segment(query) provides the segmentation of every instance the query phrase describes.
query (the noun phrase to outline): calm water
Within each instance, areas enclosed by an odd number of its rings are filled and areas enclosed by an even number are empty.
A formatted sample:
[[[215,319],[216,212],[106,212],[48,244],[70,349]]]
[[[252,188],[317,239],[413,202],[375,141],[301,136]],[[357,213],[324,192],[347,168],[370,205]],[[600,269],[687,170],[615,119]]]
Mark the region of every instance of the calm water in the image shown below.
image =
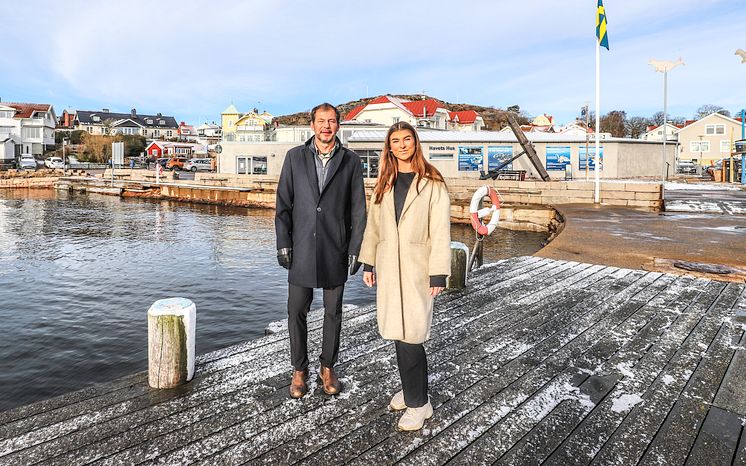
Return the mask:
[[[1,411],[147,369],[147,308],[156,300],[177,295],[193,300],[197,306],[197,354],[204,353],[263,335],[268,324],[286,316],[286,273],[275,262],[273,211],[132,199],[41,190],[0,191],[0,402]],[[545,238],[544,234],[498,230],[485,243],[485,260],[535,253]],[[364,287],[358,275],[346,287],[345,303],[364,304],[374,301],[374,292]],[[453,239],[473,246],[473,232],[469,227],[453,226]],[[319,291],[312,307],[322,307]]]

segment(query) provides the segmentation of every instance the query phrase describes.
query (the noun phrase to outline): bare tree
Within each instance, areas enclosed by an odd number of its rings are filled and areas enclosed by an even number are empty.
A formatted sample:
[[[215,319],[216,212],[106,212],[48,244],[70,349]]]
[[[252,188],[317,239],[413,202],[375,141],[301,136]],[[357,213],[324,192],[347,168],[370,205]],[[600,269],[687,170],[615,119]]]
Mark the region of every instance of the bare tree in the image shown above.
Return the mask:
[[[729,111],[718,105],[712,104],[706,104],[699,107],[696,112],[694,118],[698,120],[707,116],[713,113],[718,113],[727,117],[730,117],[731,115]]]
[[[647,131],[647,127],[652,123],[652,119],[645,117],[638,116],[634,116],[629,118],[626,122],[625,130],[625,134],[629,137],[637,139],[643,134]]]
[[[600,131],[609,133],[614,137],[624,137],[626,132],[626,112],[619,110],[613,110],[600,118]]]

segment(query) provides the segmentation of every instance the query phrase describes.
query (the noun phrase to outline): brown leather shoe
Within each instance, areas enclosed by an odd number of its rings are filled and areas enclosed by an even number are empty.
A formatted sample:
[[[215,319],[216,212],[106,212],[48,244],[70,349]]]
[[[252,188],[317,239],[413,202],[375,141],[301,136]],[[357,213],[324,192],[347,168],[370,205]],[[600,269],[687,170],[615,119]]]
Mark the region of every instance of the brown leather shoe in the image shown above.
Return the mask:
[[[308,389],[307,384],[308,370],[294,370],[293,373],[291,383],[289,388],[290,396],[295,399],[302,398],[306,394]]]
[[[342,390],[342,385],[335,374],[334,369],[329,367],[321,366],[318,381],[322,384],[323,390],[327,395],[335,395],[339,394]]]

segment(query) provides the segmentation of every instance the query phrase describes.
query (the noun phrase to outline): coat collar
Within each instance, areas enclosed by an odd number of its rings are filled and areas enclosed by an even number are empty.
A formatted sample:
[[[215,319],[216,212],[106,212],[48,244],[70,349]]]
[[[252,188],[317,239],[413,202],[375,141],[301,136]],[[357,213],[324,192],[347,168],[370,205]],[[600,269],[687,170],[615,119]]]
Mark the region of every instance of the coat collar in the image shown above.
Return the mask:
[[[408,209],[417,197],[422,194],[423,189],[429,181],[428,179],[423,177],[416,183],[414,182],[410,185],[400,217],[399,222],[401,222],[401,220]],[[392,218],[396,218],[394,199],[394,191],[392,187],[384,196],[382,202]]]
[[[316,162],[314,159],[316,156],[316,150],[313,137],[305,142],[304,158],[305,168],[307,178],[311,186],[312,192],[317,205],[321,196],[326,190],[341,164],[345,153],[340,141],[336,138],[334,153],[328,163],[326,175],[322,191],[319,194],[318,185],[318,176],[316,172]]]
[[[416,183],[412,183],[409,188],[401,214],[400,221],[417,196],[421,194],[425,185],[427,184],[428,180],[423,177]]]

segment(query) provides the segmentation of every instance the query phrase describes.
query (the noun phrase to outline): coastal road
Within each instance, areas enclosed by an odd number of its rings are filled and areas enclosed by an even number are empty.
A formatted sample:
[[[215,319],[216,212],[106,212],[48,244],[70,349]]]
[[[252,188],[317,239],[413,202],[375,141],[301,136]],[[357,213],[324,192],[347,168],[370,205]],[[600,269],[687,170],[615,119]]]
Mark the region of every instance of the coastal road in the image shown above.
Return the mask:
[[[554,240],[535,255],[542,257],[585,262],[637,269],[657,258],[672,259],[728,265],[746,269],[746,214],[739,215],[692,212],[650,212],[620,207],[585,205],[562,205],[554,207],[565,217],[565,228]]]

